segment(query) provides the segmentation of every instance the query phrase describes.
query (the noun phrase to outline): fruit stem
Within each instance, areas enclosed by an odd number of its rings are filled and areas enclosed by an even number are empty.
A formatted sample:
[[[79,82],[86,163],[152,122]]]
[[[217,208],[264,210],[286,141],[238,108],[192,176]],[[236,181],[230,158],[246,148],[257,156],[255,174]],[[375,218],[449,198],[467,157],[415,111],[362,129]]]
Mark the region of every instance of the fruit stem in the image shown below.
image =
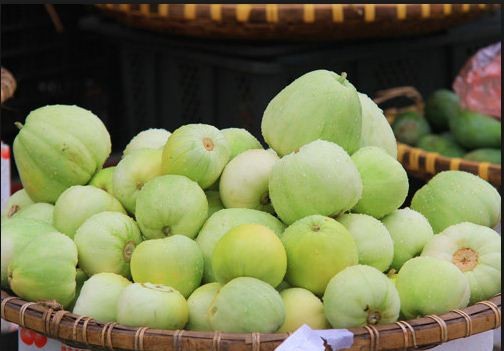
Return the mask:
[[[343,82],[345,81],[347,77],[347,73],[346,72],[342,72],[339,79],[337,80],[341,83],[345,83]]]
[[[16,122],[18,121],[14,122],[14,124],[20,131],[23,127],[23,124],[20,122]]]

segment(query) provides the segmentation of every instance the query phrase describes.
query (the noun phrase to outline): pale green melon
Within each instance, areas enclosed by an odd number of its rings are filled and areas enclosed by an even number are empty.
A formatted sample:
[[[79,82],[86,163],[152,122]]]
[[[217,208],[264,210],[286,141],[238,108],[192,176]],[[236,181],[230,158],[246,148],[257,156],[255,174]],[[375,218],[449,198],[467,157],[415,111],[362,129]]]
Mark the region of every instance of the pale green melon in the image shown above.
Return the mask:
[[[166,285],[178,290],[184,297],[188,297],[200,285],[203,273],[203,266],[204,264],[202,252],[197,244],[186,236],[180,235],[175,235],[162,239],[153,239],[145,241],[138,245],[133,253],[131,260],[131,273],[134,281],[138,283],[149,283]]]
[[[196,239],[197,242],[202,251],[205,262],[204,267],[204,282],[215,282],[215,277],[212,266],[211,258],[215,247],[220,238],[232,228],[241,224],[250,223],[260,224],[272,229],[279,237],[285,229],[285,225],[275,217],[268,213],[256,210],[234,208],[232,209],[224,209],[216,212],[211,216],[207,220],[200,231]]]
[[[27,206],[18,211],[12,218],[27,218],[42,221],[47,223],[53,226],[53,218],[54,210],[55,206],[51,204],[39,202],[40,203],[34,203]]]
[[[393,282],[384,274],[375,268],[364,265],[357,265],[348,267],[334,276],[328,284],[323,297],[325,314],[332,327],[337,329],[344,328],[361,327],[367,325],[388,324],[397,321],[400,313],[400,300],[398,292]]]
[[[324,312],[324,307],[322,301],[316,296],[308,290],[301,288],[287,288],[280,292],[285,308],[285,318],[284,322],[277,332],[279,333],[290,332],[294,332],[300,327],[305,324],[314,329],[329,329],[330,325],[326,319]]]
[[[358,93],[362,109],[362,126],[360,144],[360,148],[368,146],[373,146],[380,147],[396,160],[397,157],[397,143],[393,131],[382,110],[378,107],[376,103],[369,98],[366,94]]]
[[[353,85],[347,80],[345,72],[340,75],[326,70],[315,70],[301,76],[279,92],[269,103],[264,112],[261,125],[262,135],[269,146],[282,156],[289,154],[304,145],[318,139],[331,141],[339,145],[349,153],[353,153],[359,147],[362,124],[361,106],[357,92]]]
[[[1,213],[1,216],[4,217],[9,218],[15,215],[19,211],[25,207],[30,205],[34,203],[31,199],[27,193],[25,189],[20,189],[14,193],[10,196],[5,204],[4,208]]]
[[[125,214],[126,212],[119,201],[114,197],[105,191],[90,185],[85,186],[73,186],[64,191],[56,202],[54,209],[54,227],[71,238],[73,238],[78,228],[89,218],[95,214],[105,211],[113,211]]]
[[[158,329],[165,329],[174,330],[183,329],[188,320],[188,307],[185,298],[174,288],[157,284],[145,283],[135,283],[128,286],[122,290],[117,303],[117,322],[123,325],[134,327],[146,327]]]
[[[134,151],[141,149],[158,149],[163,148],[171,134],[170,132],[164,129],[160,128],[151,128],[140,132],[134,137],[130,141],[123,152],[123,155],[127,155]]]
[[[142,241],[141,233],[136,223],[133,219],[122,213],[116,212],[105,211],[94,215],[87,219],[78,229],[75,235],[74,240],[78,250],[79,260],[79,266],[89,275],[105,272],[114,273],[130,278],[130,263],[131,257],[135,249]]]
[[[231,160],[238,155],[247,150],[254,149],[263,149],[261,143],[251,134],[245,129],[241,128],[228,128],[220,130],[228,143],[230,151],[230,160]]]
[[[77,249],[73,241],[64,234],[56,232],[51,232],[43,235],[39,235],[34,238],[13,258],[8,267],[8,278],[10,287],[17,296],[28,301],[55,300],[66,308],[73,300],[76,288],[76,267],[78,259]]]
[[[307,216],[316,214],[328,216],[336,216],[354,207],[362,196],[362,182],[357,168],[348,154],[339,146],[331,142],[320,140],[316,140],[300,148],[298,152],[285,156],[277,162],[273,168],[269,181],[269,193],[274,209],[285,224],[292,224],[297,220]]]
[[[401,164],[394,158],[389,155],[380,148],[373,146],[369,146],[360,149],[352,155],[352,160],[355,164],[359,172],[363,187],[361,198],[351,210],[355,212],[367,214],[379,219],[399,208],[404,202],[408,193],[409,186],[407,174]]]
[[[183,175],[195,181],[204,189],[210,187],[219,177],[224,167],[230,159],[230,150],[225,137],[218,129],[210,125],[202,124],[189,124],[181,127],[174,131],[168,140],[163,150],[162,163],[162,173]]]
[[[136,218],[143,235],[148,239],[157,239],[176,234],[186,235],[191,238],[195,237],[208,216],[208,203],[205,194],[198,184],[185,176],[175,175],[163,175],[155,178],[147,182],[137,195],[136,208]]]
[[[404,263],[413,257],[420,255],[424,247],[432,238],[434,234],[432,228],[426,218],[420,213],[408,208],[404,208],[395,211],[389,215],[383,218],[382,222],[387,228],[394,243],[394,257],[390,267],[398,271]]]
[[[389,268],[394,256],[394,244],[390,234],[386,227],[378,220],[368,215],[362,214],[355,214],[345,214],[337,218],[337,221],[344,225],[352,236],[357,246],[359,259],[359,263],[363,265],[369,265],[383,272]]]
[[[469,281],[471,291],[470,304],[491,298],[501,291],[501,238],[499,234],[492,229],[487,227],[467,222],[463,222],[448,227],[432,239],[424,248],[422,252],[422,256],[430,256],[445,260],[453,263],[462,271]]]
[[[268,284],[260,280],[249,277],[240,277],[232,280],[222,287],[214,299],[209,308],[209,319],[211,327],[215,331],[234,333],[249,333],[253,332],[266,333],[273,333],[283,324],[285,317],[285,310],[282,299],[277,291]]]
[[[455,309],[460,309],[467,306],[470,298],[470,286],[466,277],[455,265],[450,262],[432,257],[423,256],[412,258],[403,265],[396,278],[396,285],[401,301],[401,313],[407,319],[413,319],[422,316],[432,314],[442,314]]]
[[[112,184],[113,174],[116,167],[114,166],[110,166],[112,167],[107,167],[100,170],[96,173],[90,181],[89,184],[101,189],[112,195],[113,195],[113,188]]]
[[[80,295],[80,292],[85,282],[89,277],[88,276],[82,269],[78,268],[77,267],[76,274],[76,289],[74,297],[71,303],[69,304],[68,309],[69,311],[73,311],[75,304],[77,300]]]
[[[7,272],[8,266],[12,259],[19,255],[24,248],[28,244],[37,237],[49,233],[57,231],[53,226],[45,222],[35,220],[26,218],[13,218],[7,221],[1,223],[1,256],[1,288],[8,288],[8,276]]]
[[[332,218],[318,215],[312,215],[297,221],[286,229],[282,236],[282,241],[286,250],[288,263],[286,277],[287,282],[293,286],[307,289],[319,296],[323,294],[330,279],[346,267],[358,264],[358,250],[356,244],[351,235],[345,227]]]
[[[413,197],[411,204],[411,208],[423,214],[429,221],[435,233],[439,233],[449,226],[463,222],[471,222],[489,227],[493,227],[500,221],[501,215],[501,198],[499,192],[490,184],[477,176],[467,172],[459,171],[444,171],[436,175],[425,185],[417,191]]]
[[[242,153],[229,162],[224,169],[220,178],[219,190],[222,201],[226,208],[250,208],[272,213],[274,211],[270,201],[268,188],[269,180],[273,167],[279,159],[276,154],[266,150],[249,150]]]
[[[197,331],[212,331],[209,320],[208,310],[210,305],[222,286],[221,283],[209,283],[201,286],[194,291],[187,300],[189,311],[189,321],[185,329]]]
[[[112,322],[116,321],[117,315],[117,306],[119,296],[125,287],[129,286],[131,282],[122,276],[112,273],[98,273],[86,280],[82,287],[78,298],[73,309],[73,313],[80,315],[91,317],[96,320],[103,323]]]
[[[62,192],[72,185],[82,185],[87,184],[93,175],[101,168],[111,152],[111,143],[110,136],[103,122],[93,113],[78,106],[62,105],[49,105],[32,111],[27,117],[24,124],[15,139],[13,146],[14,159],[24,188],[33,201],[40,202],[54,203]]]
[[[258,224],[242,224],[233,228],[224,235],[217,243],[214,249],[211,260],[214,273],[218,282],[224,284],[237,277],[244,276],[253,277],[262,280],[275,287],[281,283],[285,275],[287,267],[287,257],[282,242],[274,232],[266,226]]]
[[[208,217],[209,217],[219,210],[224,209],[224,206],[221,201],[219,191],[211,190],[206,190],[205,193],[208,203]]]
[[[161,162],[162,150],[148,149],[143,149],[132,152],[124,157],[117,165],[112,178],[112,191],[114,195],[121,203],[130,214],[135,214],[136,199],[139,192],[145,183],[161,174]]]

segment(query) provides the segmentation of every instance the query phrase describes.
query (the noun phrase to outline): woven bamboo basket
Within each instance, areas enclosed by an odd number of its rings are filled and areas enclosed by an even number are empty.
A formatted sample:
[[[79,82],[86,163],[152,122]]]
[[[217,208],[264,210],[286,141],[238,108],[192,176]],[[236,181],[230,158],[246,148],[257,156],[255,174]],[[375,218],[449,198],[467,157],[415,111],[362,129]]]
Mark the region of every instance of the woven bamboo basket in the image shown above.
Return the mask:
[[[446,157],[434,152],[428,152],[422,149],[410,146],[402,143],[398,143],[398,159],[406,170],[413,175],[422,179],[427,180],[440,172],[448,170],[459,170],[468,172],[479,176],[487,181],[499,189],[501,185],[501,165],[484,162],[478,162],[470,161],[459,158],[452,158]],[[424,106],[424,102],[421,94],[413,87],[407,86],[378,91],[374,100],[377,104],[381,104],[387,101],[398,98],[407,98],[413,102],[411,105],[400,108],[389,108],[384,110],[385,115],[391,124],[398,114],[405,111],[412,111],[423,112]]]
[[[68,345],[85,349],[108,350],[171,351],[272,351],[286,339],[289,334],[262,334],[258,333],[240,334],[205,332],[197,332],[181,330],[172,331],[143,328],[132,328],[113,323],[99,323],[88,317],[76,315],[62,309],[56,302],[28,302],[9,294],[2,290],[1,295],[1,317],[8,321],[43,334],[51,338],[57,339]],[[480,302],[461,310],[455,310],[439,316],[433,315],[408,321],[385,325],[371,326],[350,329],[354,334],[354,341],[349,351],[407,350],[420,350],[430,348],[448,341],[462,338],[498,328],[501,324],[501,294],[489,300]]]
[[[469,20],[496,9],[500,5],[486,4],[98,4],[98,8],[107,14],[126,24],[134,27],[169,33],[208,38],[269,39],[297,40],[302,39],[348,39],[386,37],[428,33],[442,30]]]
[[[1,70],[1,86],[0,103],[4,103],[7,100],[12,97],[15,91],[16,87],[16,81],[10,72],[6,69],[2,67]]]

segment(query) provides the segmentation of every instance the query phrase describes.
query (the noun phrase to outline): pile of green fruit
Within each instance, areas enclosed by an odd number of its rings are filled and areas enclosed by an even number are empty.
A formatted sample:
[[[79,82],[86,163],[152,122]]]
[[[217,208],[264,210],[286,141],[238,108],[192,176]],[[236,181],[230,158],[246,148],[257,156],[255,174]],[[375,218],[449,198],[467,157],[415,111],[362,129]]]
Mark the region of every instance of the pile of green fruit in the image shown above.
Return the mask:
[[[494,118],[479,113],[461,109],[459,98],[453,91],[443,89],[435,91],[428,99],[425,106],[424,116],[418,112],[412,111],[404,112],[397,115],[392,124],[393,131],[398,141],[413,146],[451,158],[462,158],[470,161],[487,162],[501,165],[501,122]]]
[[[124,150],[122,158],[115,167],[102,168],[111,150],[110,136],[99,118],[81,107],[57,105],[43,107],[30,112],[13,143],[14,157],[24,188],[12,195],[1,218],[1,286],[28,301],[55,300],[77,314],[90,316],[101,322],[116,321],[126,326],[232,332],[288,332],[306,324],[314,328],[342,328],[387,323],[429,314],[440,314],[493,296],[501,291],[500,235],[492,229],[500,220],[500,194],[485,181],[469,173],[455,171],[441,172],[415,194],[410,208],[402,208],[409,189],[407,174],[396,158],[397,147],[393,132],[381,110],[365,95],[358,92],[345,76],[319,69],[303,75],[279,92],[267,106],[262,121],[262,134],[270,149],[264,150],[260,142],[243,128],[220,129],[204,124],[183,125],[171,133],[162,129],[148,129],[135,136]]]

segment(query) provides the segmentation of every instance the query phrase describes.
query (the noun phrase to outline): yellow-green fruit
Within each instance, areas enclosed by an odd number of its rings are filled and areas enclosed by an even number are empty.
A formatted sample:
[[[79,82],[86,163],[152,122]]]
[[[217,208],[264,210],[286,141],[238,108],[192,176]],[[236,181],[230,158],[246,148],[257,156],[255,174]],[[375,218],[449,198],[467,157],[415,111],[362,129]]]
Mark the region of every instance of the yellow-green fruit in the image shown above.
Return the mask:
[[[396,285],[401,301],[401,313],[407,319],[413,319],[422,316],[432,314],[442,314],[452,310],[467,307],[470,296],[470,286],[468,281],[464,274],[455,265],[450,262],[432,257],[422,256],[413,258],[406,262],[397,275]]]
[[[111,167],[107,167],[102,169],[96,173],[90,181],[89,184],[101,189],[112,195],[113,195],[113,188],[112,184],[113,174],[115,169],[115,165]]]
[[[188,320],[188,307],[185,298],[175,289],[171,287],[157,284],[145,283],[135,283],[128,286],[123,289],[119,297],[117,304],[117,322],[124,325],[132,327],[146,327],[158,329],[165,329],[174,330],[183,329]]]
[[[308,290],[301,288],[287,288],[280,292],[285,308],[285,318],[284,322],[277,332],[279,333],[286,332],[293,332],[304,324],[306,324],[313,329],[329,329],[330,326],[326,319],[324,312],[324,307],[322,301],[316,296]]]
[[[98,213],[106,211],[112,211],[127,214],[120,202],[114,197],[105,191],[90,185],[85,186],[73,186],[64,191],[56,202],[54,209],[54,225],[56,229],[72,238],[73,238],[78,228],[90,217]]]
[[[187,330],[204,331],[212,331],[209,321],[208,311],[211,304],[217,294],[222,286],[220,283],[208,283],[197,288],[190,296],[187,300],[189,311],[189,321],[186,327]]]
[[[210,187],[219,177],[224,167],[230,159],[230,150],[227,142],[223,134],[216,128],[210,125],[204,124],[189,124],[181,127],[174,131],[169,138],[163,150],[162,163],[162,174],[170,174],[183,175],[197,182],[203,190]]]
[[[133,152],[140,149],[158,149],[163,148],[171,134],[171,133],[164,129],[160,128],[151,128],[140,132],[134,137],[130,141],[126,147],[123,153],[124,156]]]
[[[287,258],[286,253],[281,241],[273,231],[267,227],[257,224],[243,224],[233,228],[224,235],[217,243],[212,255],[212,265],[217,281],[223,284],[237,277],[244,276],[253,277],[264,281],[275,287],[279,285],[284,278],[287,266]]]
[[[362,265],[348,267],[334,276],[328,284],[323,298],[325,314],[329,322],[333,328],[340,328],[361,327],[366,325],[389,324],[398,320],[400,309],[400,301],[398,292],[392,281],[384,274],[373,267]]]
[[[451,225],[465,222],[469,222],[482,225],[489,227],[494,227],[499,221],[501,217],[501,197],[498,191],[490,184],[477,176],[467,172],[459,171],[444,171],[436,175],[425,185],[417,191],[413,197],[411,204],[411,208],[423,214],[429,221],[435,233],[439,233]]]
[[[5,204],[4,208],[1,213],[2,217],[6,216],[7,219],[13,216],[18,212],[25,207],[30,205],[34,203],[24,189],[20,189],[10,196]]]
[[[261,143],[251,134],[246,130],[242,128],[228,128],[220,130],[228,143],[230,151],[230,161],[239,154],[247,150],[252,149],[263,149]]]
[[[358,264],[358,249],[351,235],[345,227],[332,218],[316,215],[312,215],[299,220],[287,228],[281,237],[286,250],[288,266],[286,277],[287,282],[293,286],[307,289],[319,296],[323,294],[330,279],[346,267]]]
[[[36,237],[17,255],[13,258],[8,267],[8,276],[10,288],[18,296],[29,301],[55,300],[66,308],[73,300],[75,294],[76,284],[76,267],[78,259],[77,249],[73,241],[64,234],[56,232],[40,235]]]
[[[283,89],[270,101],[264,112],[261,125],[262,134],[267,144],[281,156],[286,155],[315,140],[320,139],[333,142],[341,146],[346,152],[351,153],[358,149],[360,141],[362,119],[361,114],[361,106],[356,89],[346,78],[346,72],[339,75],[333,72],[325,70],[316,70],[303,75]]]
[[[395,211],[384,218],[381,222],[387,227],[394,244],[394,257],[390,267],[398,271],[404,263],[413,257],[420,255],[425,245],[431,240],[434,235],[432,228],[426,218],[420,213],[408,208],[404,208]]]
[[[422,252],[422,256],[430,256],[445,260],[453,263],[462,271],[469,281],[471,292],[470,304],[491,298],[501,291],[501,238],[499,234],[490,228],[472,223],[466,222],[450,226],[433,238],[424,248]]]
[[[34,203],[27,206],[21,209],[13,216],[10,218],[27,218],[42,221],[47,223],[53,226],[54,210],[55,206],[51,204],[39,202],[40,203]]]
[[[355,164],[359,172],[363,188],[361,197],[357,203],[351,210],[355,212],[367,214],[379,219],[392,212],[401,206],[405,200],[408,193],[409,184],[406,172],[400,163],[380,148],[373,146],[369,146],[360,149],[352,155],[352,160]]]
[[[72,185],[82,185],[87,184],[93,175],[101,168],[111,152],[111,145],[110,136],[102,121],[91,112],[77,106],[61,105],[50,105],[33,110],[29,115],[14,141],[13,148],[15,162],[24,188],[33,201],[40,202],[54,203],[62,192]]]

